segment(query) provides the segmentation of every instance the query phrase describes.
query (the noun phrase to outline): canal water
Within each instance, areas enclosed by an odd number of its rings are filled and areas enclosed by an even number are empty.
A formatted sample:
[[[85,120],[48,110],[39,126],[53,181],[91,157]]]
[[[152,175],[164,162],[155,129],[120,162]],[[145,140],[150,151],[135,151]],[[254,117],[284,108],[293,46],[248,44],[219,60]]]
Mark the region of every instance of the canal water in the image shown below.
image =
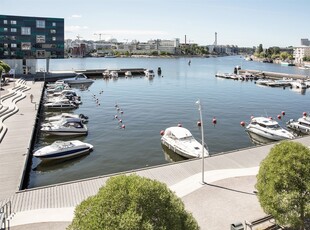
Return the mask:
[[[248,69],[310,75],[309,70],[302,70],[295,67],[288,67],[272,64],[246,61],[239,56],[213,58],[191,58],[191,64],[188,65],[189,58],[93,58],[54,60],[50,60],[50,70],[68,70],[130,68],[143,68],[156,70],[160,66],[163,74],[151,80],[144,77],[122,78],[115,80],[104,80],[98,76],[94,83],[86,90],[75,89],[84,103],[73,113],[81,113],[89,117],[88,128],[90,133],[84,137],[75,138],[94,145],[94,149],[91,153],[82,157],[62,162],[46,163],[36,158],[32,158],[28,187],[29,188],[97,176],[168,163],[172,160],[180,160],[179,157],[162,148],[160,140],[160,131],[168,127],[180,124],[191,131],[195,138],[200,139],[200,128],[196,125],[199,118],[199,113],[196,101],[201,99],[205,135],[205,139],[211,155],[227,151],[253,146],[252,140],[240,125],[241,121],[249,122],[251,116],[271,116],[275,118],[283,111],[287,114],[278,122],[284,126],[286,121],[299,118],[304,111],[308,112],[310,104],[310,92],[303,92],[295,91],[289,88],[278,88],[260,87],[252,81],[244,82],[218,78],[214,77],[217,72],[233,72],[234,67],[238,65],[244,69]],[[70,140],[70,138],[51,138],[39,133],[35,148],[46,146],[56,140]],[[115,115],[121,119],[126,129],[122,129]],[[40,68],[45,68],[45,61],[39,62]],[[217,124],[213,125],[212,120],[215,116]],[[52,116],[50,112],[42,116]],[[116,103],[121,111],[116,110]]]

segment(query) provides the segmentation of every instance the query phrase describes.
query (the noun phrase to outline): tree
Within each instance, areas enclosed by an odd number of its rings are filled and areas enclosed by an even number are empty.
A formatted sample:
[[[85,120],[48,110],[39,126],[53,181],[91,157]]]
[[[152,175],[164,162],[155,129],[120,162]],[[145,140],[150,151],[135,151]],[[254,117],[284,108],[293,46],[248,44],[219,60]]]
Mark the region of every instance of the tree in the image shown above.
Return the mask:
[[[265,212],[274,216],[274,217],[281,225],[288,225],[295,228],[305,229],[305,221],[310,218],[310,152],[309,148],[297,142],[283,141],[273,147],[268,155],[261,163],[257,179],[256,187],[258,191],[258,198],[261,205]]]
[[[113,229],[124,230],[164,229],[171,230],[199,229],[197,222],[190,213],[186,212],[183,202],[164,184],[160,182],[145,178],[133,174],[129,176],[122,175],[110,178],[95,196],[90,197],[77,206],[75,210],[75,216],[71,224],[67,229],[74,230],[72,229],[84,230],[82,229],[103,230]]]
[[[281,52],[280,54],[280,58],[283,60],[285,60],[289,58],[289,53],[287,52]]]
[[[11,69],[9,65],[6,63],[0,60],[0,76],[2,76],[3,71],[4,73],[8,73],[10,70]]]
[[[260,43],[257,49],[257,53],[259,54],[263,52],[263,45],[261,44]]]

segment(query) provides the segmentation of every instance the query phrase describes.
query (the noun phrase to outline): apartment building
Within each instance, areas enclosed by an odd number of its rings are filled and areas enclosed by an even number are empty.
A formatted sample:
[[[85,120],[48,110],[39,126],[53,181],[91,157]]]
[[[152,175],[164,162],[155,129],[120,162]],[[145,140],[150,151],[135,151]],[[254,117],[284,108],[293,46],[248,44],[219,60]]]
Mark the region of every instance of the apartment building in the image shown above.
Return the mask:
[[[12,66],[13,61],[20,69],[21,67],[26,74],[29,70],[30,65],[32,73],[34,65],[36,59],[49,58],[64,58],[64,19],[60,18],[34,17],[6,15],[0,15],[0,59],[4,60]]]

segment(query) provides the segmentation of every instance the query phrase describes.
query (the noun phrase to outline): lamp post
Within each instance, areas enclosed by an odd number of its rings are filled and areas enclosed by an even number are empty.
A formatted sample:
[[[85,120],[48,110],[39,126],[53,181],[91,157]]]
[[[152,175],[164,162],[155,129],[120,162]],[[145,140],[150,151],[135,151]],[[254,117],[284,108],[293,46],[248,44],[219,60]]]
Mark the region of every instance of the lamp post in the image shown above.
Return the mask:
[[[198,107],[200,118],[201,126],[201,130],[202,146],[202,155],[201,157],[202,161],[202,179],[201,183],[204,184],[205,184],[204,177],[204,135],[203,126],[202,113],[202,109],[200,99],[197,99],[199,100],[195,103],[199,106]]]

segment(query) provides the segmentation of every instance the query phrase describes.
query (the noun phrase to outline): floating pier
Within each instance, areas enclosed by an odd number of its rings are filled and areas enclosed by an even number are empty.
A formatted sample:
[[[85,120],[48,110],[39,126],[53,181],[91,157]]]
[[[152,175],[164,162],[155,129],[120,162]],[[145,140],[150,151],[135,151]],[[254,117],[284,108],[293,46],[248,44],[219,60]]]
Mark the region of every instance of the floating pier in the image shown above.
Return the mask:
[[[267,78],[276,80],[286,78],[291,78],[296,80],[297,79],[303,79],[305,80],[309,78],[310,77],[305,75],[291,74],[275,72],[271,72],[256,70],[241,70],[243,69],[239,70],[239,74],[244,74],[248,73],[258,77],[261,78]]]

